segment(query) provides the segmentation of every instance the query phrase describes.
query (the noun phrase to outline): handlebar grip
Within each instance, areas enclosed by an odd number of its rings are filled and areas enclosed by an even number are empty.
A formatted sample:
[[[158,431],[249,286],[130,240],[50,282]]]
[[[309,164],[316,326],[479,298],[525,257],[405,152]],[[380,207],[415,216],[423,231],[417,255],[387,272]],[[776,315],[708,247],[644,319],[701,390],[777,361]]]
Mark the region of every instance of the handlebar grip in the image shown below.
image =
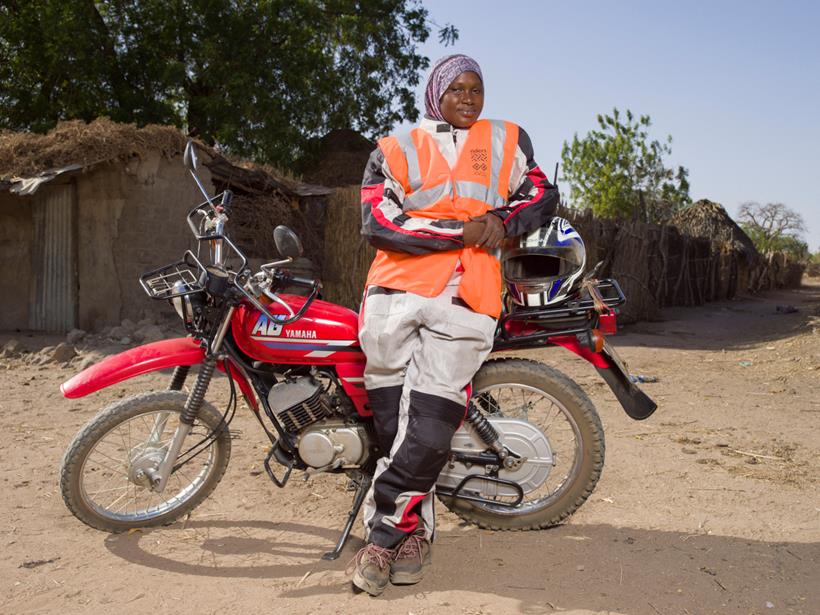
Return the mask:
[[[287,281],[292,284],[295,285],[309,287],[314,287],[315,280],[298,276],[288,275],[287,277]]]

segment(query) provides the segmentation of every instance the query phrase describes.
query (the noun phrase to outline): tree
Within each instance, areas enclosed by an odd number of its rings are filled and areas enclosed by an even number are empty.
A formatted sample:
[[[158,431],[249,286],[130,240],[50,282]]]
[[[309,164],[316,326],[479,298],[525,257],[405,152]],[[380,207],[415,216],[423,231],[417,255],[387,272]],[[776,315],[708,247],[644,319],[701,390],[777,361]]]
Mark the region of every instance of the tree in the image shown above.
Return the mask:
[[[739,207],[738,220],[740,225],[754,243],[759,252],[764,253],[776,251],[786,252],[797,260],[806,260],[809,255],[809,249],[807,243],[802,240],[800,235],[807,230],[802,216],[782,203],[769,203],[762,205],[756,202],[746,202]]]
[[[563,176],[571,185],[570,199],[573,205],[590,206],[597,215],[612,217],[626,217],[639,214],[646,220],[661,221],[668,219],[677,209],[691,202],[689,195],[688,170],[681,166],[674,170],[663,166],[663,155],[671,153],[671,136],[663,143],[649,139],[648,130],[652,122],[647,114],[637,118],[627,109],[624,122],[617,107],[611,115],[597,115],[599,130],[590,131],[582,140],[576,133],[571,143],[565,142],[562,150]]]
[[[212,144],[219,143],[233,152],[286,167],[302,153],[309,139],[335,128],[350,127],[372,135],[388,132],[397,121],[418,118],[413,91],[429,61],[417,52],[417,44],[426,41],[431,29],[428,12],[417,0],[72,0],[10,0],[0,3],[0,128],[46,131],[62,119],[92,119],[103,114],[117,121],[144,123],[172,123]],[[455,42],[459,32],[450,24],[438,29],[444,44]]]

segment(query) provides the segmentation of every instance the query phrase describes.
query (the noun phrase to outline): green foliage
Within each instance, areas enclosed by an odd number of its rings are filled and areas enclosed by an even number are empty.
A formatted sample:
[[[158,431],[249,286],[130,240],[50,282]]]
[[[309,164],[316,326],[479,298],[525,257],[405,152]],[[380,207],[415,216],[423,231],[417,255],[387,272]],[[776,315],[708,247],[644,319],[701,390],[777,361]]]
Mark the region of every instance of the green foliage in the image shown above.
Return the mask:
[[[666,168],[663,163],[663,156],[671,153],[671,135],[664,143],[649,139],[648,130],[652,122],[647,114],[637,118],[627,109],[624,119],[616,107],[611,115],[597,115],[599,129],[591,131],[582,139],[575,135],[571,143],[565,142],[562,150],[563,176],[571,185],[570,200],[573,205],[591,207],[597,215],[609,217],[630,217],[639,213],[645,220],[666,221],[675,211],[691,202],[689,195],[688,170],[681,166],[675,170]]]
[[[172,123],[211,143],[220,143],[234,153],[288,167],[303,151],[309,139],[335,128],[350,127],[369,134],[386,134],[398,120],[418,118],[413,91],[429,61],[417,53],[417,44],[426,41],[430,32],[427,10],[416,0],[72,0],[12,0],[0,4],[0,128],[46,131],[63,119],[91,119],[103,115],[117,121],[142,123]],[[459,34],[449,23],[439,31],[443,41],[452,43]]]
[[[748,202],[741,205],[738,216],[740,226],[753,242],[758,251],[764,254],[777,251],[784,252],[796,260],[807,261],[810,255],[808,244],[801,239],[801,235],[806,229],[802,216],[782,203],[768,203],[764,205],[754,202]]]

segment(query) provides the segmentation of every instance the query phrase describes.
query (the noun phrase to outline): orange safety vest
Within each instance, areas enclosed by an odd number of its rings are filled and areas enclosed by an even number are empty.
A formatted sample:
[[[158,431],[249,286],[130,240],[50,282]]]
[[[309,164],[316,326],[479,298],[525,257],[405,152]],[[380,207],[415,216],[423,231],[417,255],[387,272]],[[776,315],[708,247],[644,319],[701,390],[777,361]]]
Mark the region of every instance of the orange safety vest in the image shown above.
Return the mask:
[[[506,204],[509,194],[509,179],[518,141],[518,126],[509,122],[494,120],[479,120],[470,127],[467,138],[455,167],[451,168],[430,134],[417,127],[408,134],[383,138],[378,142],[393,176],[405,188],[404,213],[409,216],[431,219],[454,219],[465,221],[484,214],[489,210]],[[501,277],[499,260],[483,249],[474,245],[460,249],[418,255],[379,249],[368,273],[367,284],[402,290],[428,297],[440,295],[453,274],[459,258],[464,270],[458,290],[459,296],[475,311],[497,318],[501,312]]]

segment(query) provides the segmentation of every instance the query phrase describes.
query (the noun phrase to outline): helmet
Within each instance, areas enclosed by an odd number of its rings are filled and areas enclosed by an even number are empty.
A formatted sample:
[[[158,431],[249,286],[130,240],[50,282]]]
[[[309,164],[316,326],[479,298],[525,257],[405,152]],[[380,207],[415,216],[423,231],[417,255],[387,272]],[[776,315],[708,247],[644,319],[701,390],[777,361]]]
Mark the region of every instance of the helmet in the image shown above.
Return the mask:
[[[566,219],[554,217],[550,223],[516,239],[506,246],[501,256],[502,274],[512,301],[518,305],[530,307],[554,305],[562,302],[579,287],[586,260],[584,243],[579,234]]]

